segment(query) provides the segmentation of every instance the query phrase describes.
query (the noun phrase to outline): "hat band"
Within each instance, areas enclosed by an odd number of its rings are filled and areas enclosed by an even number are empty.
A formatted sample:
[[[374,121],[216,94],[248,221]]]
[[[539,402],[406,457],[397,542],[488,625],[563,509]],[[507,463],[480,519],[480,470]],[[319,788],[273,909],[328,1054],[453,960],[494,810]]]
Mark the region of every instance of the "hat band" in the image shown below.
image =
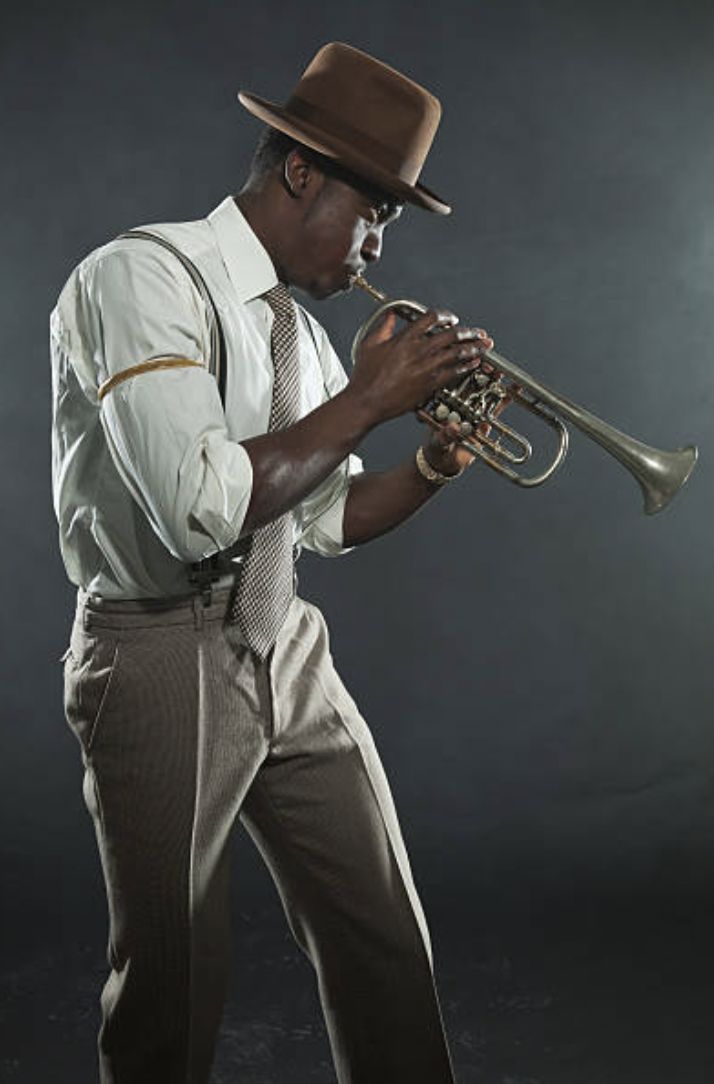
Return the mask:
[[[417,180],[423,161],[423,155],[416,159],[414,155],[401,155],[379,141],[369,134],[346,123],[343,118],[338,118],[323,108],[297,96],[292,96],[287,103],[284,111],[296,119],[304,121],[322,131],[327,138],[331,136],[348,146],[358,154],[371,160],[372,164],[385,171],[393,174],[409,185],[413,185]]]

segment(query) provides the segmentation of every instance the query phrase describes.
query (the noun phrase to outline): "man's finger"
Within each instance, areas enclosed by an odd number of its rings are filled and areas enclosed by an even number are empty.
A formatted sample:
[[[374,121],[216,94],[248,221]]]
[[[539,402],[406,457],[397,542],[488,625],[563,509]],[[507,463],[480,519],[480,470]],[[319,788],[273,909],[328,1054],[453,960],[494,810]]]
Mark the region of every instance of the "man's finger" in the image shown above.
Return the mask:
[[[367,339],[377,343],[382,343],[387,341],[392,338],[397,319],[396,313],[392,309],[386,315],[382,321],[368,334]]]
[[[455,444],[460,435],[459,427],[454,423],[450,421],[446,426],[435,431],[436,439],[443,447],[448,448]]]

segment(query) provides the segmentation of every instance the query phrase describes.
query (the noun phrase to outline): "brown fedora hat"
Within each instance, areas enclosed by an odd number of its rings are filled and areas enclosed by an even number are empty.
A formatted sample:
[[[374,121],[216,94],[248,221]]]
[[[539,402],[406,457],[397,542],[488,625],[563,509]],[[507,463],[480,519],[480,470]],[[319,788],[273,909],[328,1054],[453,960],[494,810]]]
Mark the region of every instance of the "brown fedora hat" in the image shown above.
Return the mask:
[[[451,207],[417,180],[440,120],[441,108],[439,101],[421,86],[367,54],[346,44],[334,42],[323,46],[309,64],[285,106],[279,106],[244,91],[237,94],[241,104],[264,122],[339,163],[400,199],[437,213],[449,214]]]

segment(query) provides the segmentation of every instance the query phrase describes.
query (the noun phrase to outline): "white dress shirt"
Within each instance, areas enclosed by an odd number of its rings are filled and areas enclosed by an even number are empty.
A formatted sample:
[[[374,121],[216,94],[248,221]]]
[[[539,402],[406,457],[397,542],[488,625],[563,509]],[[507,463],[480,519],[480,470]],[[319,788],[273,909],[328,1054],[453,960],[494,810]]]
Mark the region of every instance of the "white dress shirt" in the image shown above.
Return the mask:
[[[231,197],[227,197],[205,220],[142,227],[167,239],[198,267],[218,310],[226,347],[226,404],[224,412],[215,378],[209,372],[211,314],[179,259],[159,244],[141,239],[116,239],[92,252],[72,272],[51,315],[53,496],[63,558],[69,579],[92,594],[119,599],[187,594],[189,563],[229,548],[238,539],[250,499],[253,467],[241,441],[268,431],[273,378],[270,336],[273,314],[261,295],[278,282],[272,260]],[[345,552],[341,528],[350,477],[362,470],[361,459],[351,454],[293,511],[295,543],[327,556]],[[322,326],[300,306],[298,329],[301,376],[301,417],[344,388],[348,378]],[[141,362],[166,355],[200,361],[202,366],[144,372],[124,379],[100,400],[97,388],[111,376]]]

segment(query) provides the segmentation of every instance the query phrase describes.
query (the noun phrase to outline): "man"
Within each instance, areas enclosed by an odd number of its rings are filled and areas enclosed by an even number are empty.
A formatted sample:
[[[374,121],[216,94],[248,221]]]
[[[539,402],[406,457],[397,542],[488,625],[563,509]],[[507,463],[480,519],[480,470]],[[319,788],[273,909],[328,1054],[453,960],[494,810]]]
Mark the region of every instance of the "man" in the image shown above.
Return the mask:
[[[450,209],[416,180],[439,121],[439,104],[426,90],[358,50],[334,42],[318,52],[284,108],[243,93],[240,101],[269,124],[243,190],[199,222],[165,224],[111,242],[88,256],[70,276],[52,316],[54,496],[64,562],[79,594],[65,666],[65,709],[83,753],[85,799],[95,825],[108,896],[110,974],[102,993],[99,1056],[102,1084],[206,1084],[219,1025],[229,961],[228,860],[231,827],[240,816],[275,879],[293,935],[313,964],[340,1084],[446,1084],[454,1079],[434,984],[429,936],[384,772],[367,725],[334,670],[322,614],[295,594],[293,560],[302,545],[329,556],[366,542],[405,521],[471,460],[450,434],[432,434],[418,456],[379,474],[365,472],[354,451],[374,425],[411,411],[435,390],[474,368],[492,342],[483,330],[458,327],[452,314],[430,312],[398,332],[392,317],[364,342],[349,382],[321,326],[293,302],[288,285],[320,300],[348,288],[355,273],[380,257],[384,230],[407,202],[444,214]],[[224,366],[225,388],[208,369]]]

